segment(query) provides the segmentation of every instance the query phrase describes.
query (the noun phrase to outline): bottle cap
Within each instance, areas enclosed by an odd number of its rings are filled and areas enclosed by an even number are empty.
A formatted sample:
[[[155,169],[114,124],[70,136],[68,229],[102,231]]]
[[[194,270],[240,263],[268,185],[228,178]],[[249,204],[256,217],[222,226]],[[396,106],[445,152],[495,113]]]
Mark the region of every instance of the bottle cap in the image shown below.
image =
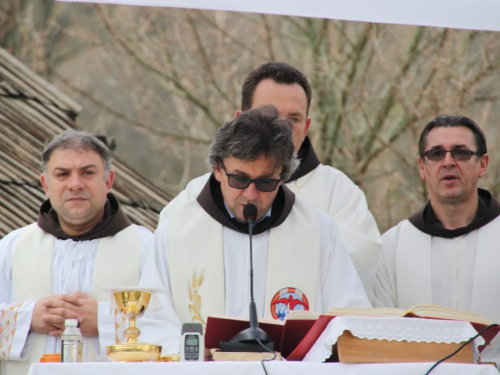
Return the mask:
[[[68,326],[72,326],[76,327],[78,324],[78,320],[76,319],[66,319],[65,321],[65,325]]]
[[[49,354],[45,354],[40,358],[40,362],[44,363],[49,362],[61,362],[61,355],[58,353],[51,353]]]

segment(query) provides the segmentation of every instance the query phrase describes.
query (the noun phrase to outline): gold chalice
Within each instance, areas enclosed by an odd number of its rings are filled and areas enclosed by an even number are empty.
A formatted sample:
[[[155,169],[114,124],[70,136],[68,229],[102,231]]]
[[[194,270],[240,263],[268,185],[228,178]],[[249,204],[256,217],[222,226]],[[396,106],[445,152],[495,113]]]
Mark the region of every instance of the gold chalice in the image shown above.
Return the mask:
[[[124,334],[127,339],[123,343],[112,345],[107,347],[107,356],[113,361],[137,362],[144,361],[155,361],[159,359],[161,354],[161,346],[157,345],[138,342],[138,338],[140,335],[140,330],[136,325],[136,320],[142,316],[149,304],[152,294],[150,291],[130,290],[114,290],[113,294],[116,306],[122,313],[126,315],[129,321],[129,325]]]

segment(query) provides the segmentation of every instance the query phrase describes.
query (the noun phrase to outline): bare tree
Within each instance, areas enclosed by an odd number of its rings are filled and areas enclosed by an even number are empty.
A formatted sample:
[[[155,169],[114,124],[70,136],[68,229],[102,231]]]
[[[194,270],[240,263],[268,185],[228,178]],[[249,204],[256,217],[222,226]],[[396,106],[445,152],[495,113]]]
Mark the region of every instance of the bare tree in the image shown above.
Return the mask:
[[[231,118],[240,106],[240,90],[243,79],[254,68],[269,60],[287,61],[307,74],[313,86],[313,102],[310,113],[314,120],[310,133],[321,160],[345,172],[366,191],[370,207],[383,231],[408,215],[426,201],[427,193],[417,171],[417,140],[422,127],[432,118],[443,113],[463,113],[477,120],[491,139],[496,139],[498,131],[494,120],[499,113],[500,40],[495,33],[406,26],[401,26],[253,14],[123,6],[95,6],[80,4],[55,4],[47,16],[44,28],[36,29],[37,35],[48,35],[57,29],[63,37],[55,38],[51,47],[52,55],[45,53],[46,71],[56,82],[67,87],[86,108],[79,120],[87,129],[113,135],[117,140],[119,152],[154,181],[172,192],[181,190],[189,180],[210,169],[205,162],[207,146],[218,127]],[[499,154],[492,148],[490,171],[483,184],[498,197],[500,190]],[[4,30],[20,32],[23,22],[1,29],[0,40],[14,40]],[[63,15],[72,21],[64,24],[59,20]]]

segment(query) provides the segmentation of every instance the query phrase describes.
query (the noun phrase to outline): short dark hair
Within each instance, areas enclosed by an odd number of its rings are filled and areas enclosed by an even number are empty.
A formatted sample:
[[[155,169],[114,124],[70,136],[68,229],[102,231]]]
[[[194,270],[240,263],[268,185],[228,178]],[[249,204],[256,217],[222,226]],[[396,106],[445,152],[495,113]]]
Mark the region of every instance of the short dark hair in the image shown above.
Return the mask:
[[[477,149],[478,157],[487,153],[486,139],[483,132],[477,124],[471,119],[467,117],[459,115],[442,115],[435,118],[428,123],[421,134],[419,141],[419,156],[423,159],[428,136],[431,130],[438,127],[457,127],[461,126],[466,127],[473,133]]]
[[[275,170],[283,167],[280,177],[282,181],[286,181],[296,169],[300,163],[294,154],[294,146],[291,128],[288,120],[280,118],[278,112],[274,106],[269,105],[243,112],[233,120],[224,124],[215,136],[209,148],[208,161],[215,170],[229,156],[247,162],[256,161],[261,155],[276,161]]]
[[[103,161],[105,168],[105,178],[109,178],[109,173],[111,169],[112,157],[110,152],[106,145],[94,135],[80,130],[71,129],[65,131],[48,143],[42,153],[42,170],[45,175],[47,172],[47,165],[54,151],[61,149],[66,150],[77,150],[81,149],[86,150],[91,150],[99,154]]]
[[[242,97],[241,110],[245,111],[252,108],[255,89],[260,82],[265,79],[271,79],[278,83],[286,84],[290,85],[295,83],[300,85],[304,89],[307,99],[307,113],[311,104],[312,90],[306,76],[297,69],[286,63],[282,62],[268,62],[255,69],[246,77],[242,87]]]

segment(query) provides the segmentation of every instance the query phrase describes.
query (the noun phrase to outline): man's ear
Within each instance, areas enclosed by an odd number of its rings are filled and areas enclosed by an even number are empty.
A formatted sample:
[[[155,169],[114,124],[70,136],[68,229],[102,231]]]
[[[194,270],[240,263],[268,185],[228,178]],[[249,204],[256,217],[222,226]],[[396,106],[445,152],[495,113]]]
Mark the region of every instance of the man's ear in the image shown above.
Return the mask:
[[[305,135],[306,136],[311,124],[311,117],[308,117],[306,120],[306,124],[305,128],[304,137],[305,139]]]
[[[222,178],[222,168],[220,164],[217,167],[213,168],[214,175],[217,181],[220,182],[221,182]]]
[[[489,163],[489,156],[486,152],[481,158],[480,163],[479,178],[481,178],[486,174],[486,170]]]
[[[115,173],[114,170],[110,170],[109,173],[108,179],[105,181],[106,185],[106,188],[108,194],[111,190],[114,182]]]
[[[44,190],[47,197],[49,196],[48,191],[49,190],[48,181],[47,181],[44,173],[43,172],[40,176],[40,178],[41,184]]]
[[[243,111],[239,110],[236,110],[234,117],[235,117],[235,118],[239,116]]]
[[[423,180],[427,179],[425,177],[425,163],[423,159],[419,156],[418,158],[419,172],[420,176]]]

